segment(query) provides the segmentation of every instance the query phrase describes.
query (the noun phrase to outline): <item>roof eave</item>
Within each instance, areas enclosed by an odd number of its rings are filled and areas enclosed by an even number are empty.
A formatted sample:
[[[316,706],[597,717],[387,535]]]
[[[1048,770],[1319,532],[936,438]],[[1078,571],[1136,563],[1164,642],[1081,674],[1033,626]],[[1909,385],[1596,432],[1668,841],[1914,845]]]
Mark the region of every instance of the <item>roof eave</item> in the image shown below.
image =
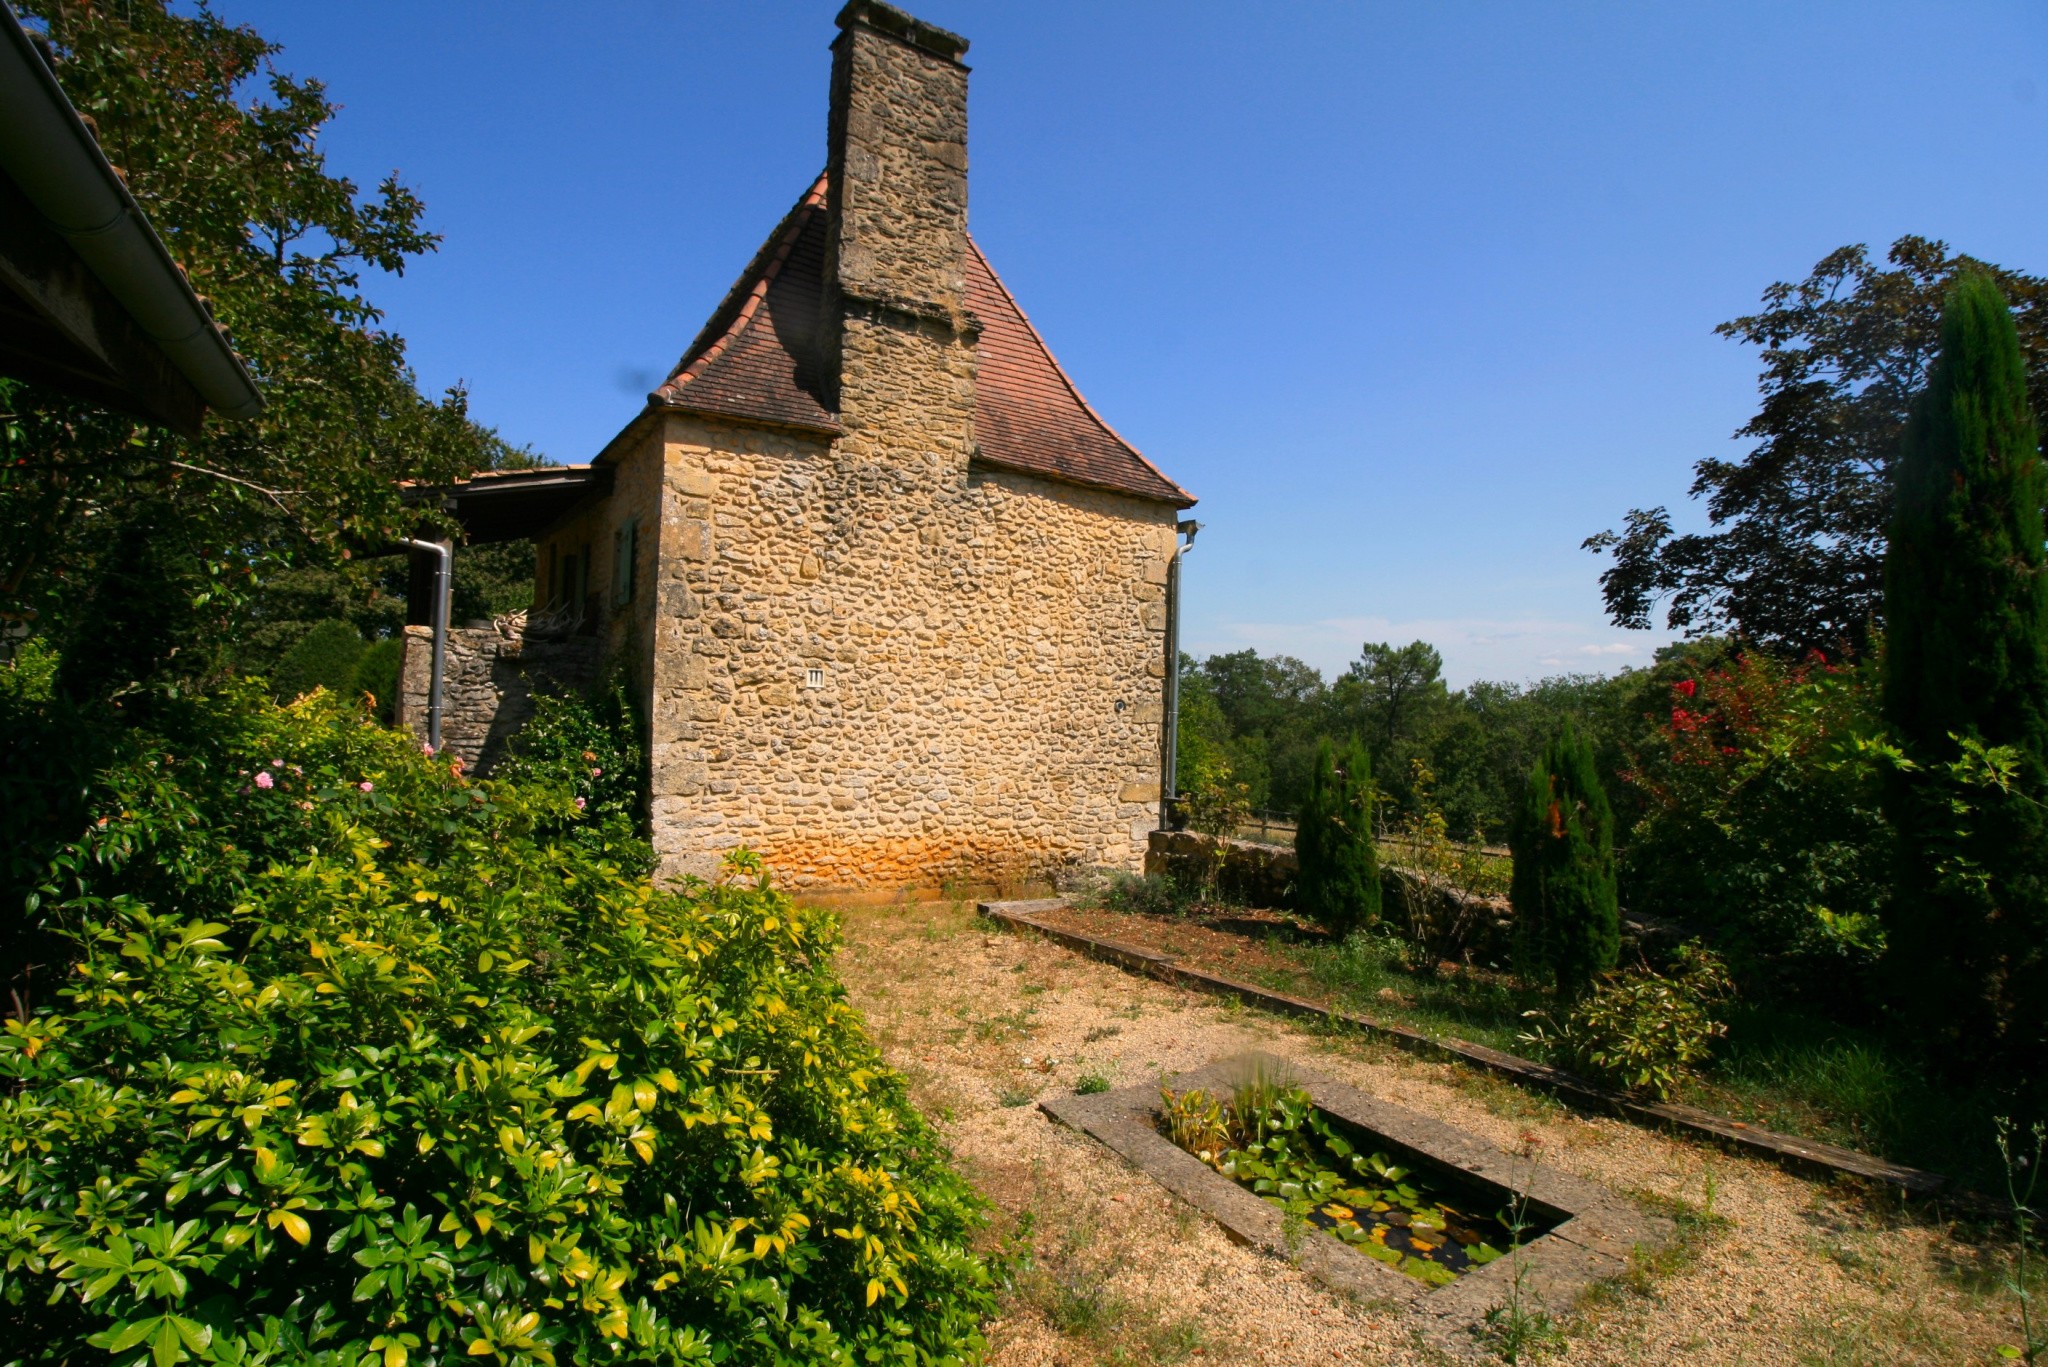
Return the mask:
[[[1091,480],[1080,476],[1054,472],[1016,462],[1009,462],[977,452],[970,459],[970,468],[977,467],[1024,475],[1049,482],[1111,493],[1143,501],[1164,504],[1182,509],[1194,506],[1199,500],[1170,480],[1165,481],[1175,492],[1171,494],[1159,491],[1143,491],[1105,481]]]
[[[677,398],[650,395],[649,411],[669,412],[711,420],[792,432],[831,439],[844,435],[845,428],[837,423],[768,416],[686,402]]]

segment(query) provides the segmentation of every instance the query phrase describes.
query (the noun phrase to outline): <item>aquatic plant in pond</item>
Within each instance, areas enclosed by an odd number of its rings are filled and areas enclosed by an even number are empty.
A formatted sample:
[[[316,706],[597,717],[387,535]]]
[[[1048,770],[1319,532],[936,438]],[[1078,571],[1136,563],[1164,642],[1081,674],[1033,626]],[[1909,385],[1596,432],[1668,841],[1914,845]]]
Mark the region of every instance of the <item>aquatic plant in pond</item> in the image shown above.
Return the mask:
[[[1255,1078],[1226,1101],[1200,1089],[1162,1093],[1162,1125],[1172,1142],[1279,1208],[1397,1270],[1433,1286],[1447,1285],[1465,1272],[1504,1256],[1518,1241],[1507,1211],[1484,1211],[1491,1199],[1476,1183],[1463,1190],[1400,1163],[1345,1134],[1317,1108],[1306,1089]],[[1544,1230],[1524,1223],[1526,1238]]]

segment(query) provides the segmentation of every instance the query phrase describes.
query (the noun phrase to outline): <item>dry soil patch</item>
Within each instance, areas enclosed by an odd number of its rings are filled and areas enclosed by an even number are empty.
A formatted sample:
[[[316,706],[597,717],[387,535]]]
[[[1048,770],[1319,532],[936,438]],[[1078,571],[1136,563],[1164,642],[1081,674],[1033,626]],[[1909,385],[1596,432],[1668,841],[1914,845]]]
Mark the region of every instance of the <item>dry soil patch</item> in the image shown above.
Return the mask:
[[[1614,1191],[1661,1202],[1660,1209],[1710,1206],[1716,1221],[1675,1269],[1627,1278],[1587,1305],[1570,1324],[1564,1363],[1842,1364],[1986,1361],[2016,1334],[1985,1254],[1924,1219],[1906,1219],[1855,1192],[1819,1186],[1766,1165],[1560,1107],[1451,1065],[1421,1060],[1366,1040],[1320,1035],[1285,1020],[1121,972],[1030,935],[994,930],[962,903],[849,910],[840,970],[879,1043],[1000,1213],[998,1232],[1028,1240],[1036,1261],[989,1332],[994,1364],[1207,1361],[1255,1363],[1430,1362],[1398,1307],[1341,1301],[1285,1261],[1241,1247],[1098,1144],[1050,1121],[1029,1103],[1097,1075],[1113,1087],[1138,1084],[1259,1047],[1512,1149],[1534,1139],[1548,1164]]]

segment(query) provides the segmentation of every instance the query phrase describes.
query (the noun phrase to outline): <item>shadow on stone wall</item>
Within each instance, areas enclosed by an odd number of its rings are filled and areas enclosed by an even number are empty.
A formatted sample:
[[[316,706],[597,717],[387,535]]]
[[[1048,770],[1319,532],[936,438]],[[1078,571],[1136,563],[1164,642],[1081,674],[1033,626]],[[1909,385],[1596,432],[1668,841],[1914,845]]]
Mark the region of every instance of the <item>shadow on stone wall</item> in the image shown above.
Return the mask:
[[[584,691],[597,681],[604,651],[599,639],[531,625],[522,613],[449,630],[446,664],[443,749],[461,757],[467,770],[484,776],[503,755],[510,738],[531,718],[535,693]],[[397,719],[424,740],[427,734],[432,642],[431,628],[410,625],[405,630]]]

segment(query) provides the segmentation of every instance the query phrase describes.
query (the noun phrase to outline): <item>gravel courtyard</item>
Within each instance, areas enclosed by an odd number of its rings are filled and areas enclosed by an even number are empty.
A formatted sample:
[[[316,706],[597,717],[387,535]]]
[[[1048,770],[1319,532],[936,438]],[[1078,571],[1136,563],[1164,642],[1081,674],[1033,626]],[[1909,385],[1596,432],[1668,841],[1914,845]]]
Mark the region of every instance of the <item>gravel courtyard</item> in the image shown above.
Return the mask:
[[[1541,1160],[1681,1218],[1683,1249],[1598,1292],[1566,1324],[1563,1363],[1879,1364],[1987,1362],[2018,1333],[1998,1251],[1888,1197],[1805,1181],[1765,1165],[1605,1119],[1584,1117],[1499,1082],[1355,1038],[1321,1036],[1296,1024],[1130,975],[1030,936],[996,930],[963,903],[847,910],[840,970],[882,1048],[998,1213],[992,1234],[1033,1253],[991,1334],[991,1362],[1007,1367],[1100,1362],[1427,1363],[1441,1359],[1417,1343],[1392,1305],[1343,1301],[1280,1259],[1245,1249],[1103,1148],[1047,1120],[1032,1103],[1096,1074],[1115,1087],[1142,1083],[1258,1046],[1513,1149],[1534,1142]]]

